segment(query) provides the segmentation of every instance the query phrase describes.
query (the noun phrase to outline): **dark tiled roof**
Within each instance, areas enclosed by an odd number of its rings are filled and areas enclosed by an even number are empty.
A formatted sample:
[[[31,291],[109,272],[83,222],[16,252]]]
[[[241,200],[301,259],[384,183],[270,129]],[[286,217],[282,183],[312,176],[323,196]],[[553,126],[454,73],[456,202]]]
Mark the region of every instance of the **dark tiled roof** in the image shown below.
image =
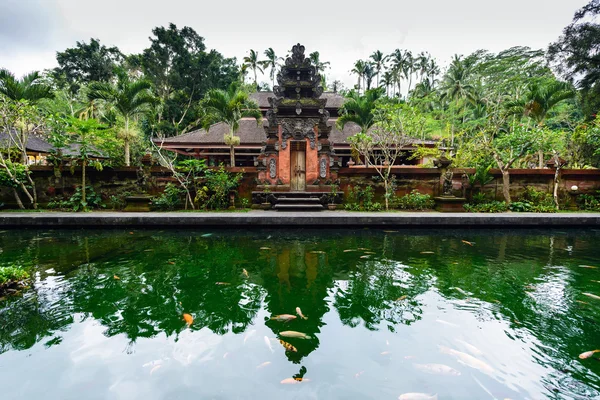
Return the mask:
[[[329,109],[339,109],[343,104],[345,100],[343,96],[338,93],[328,92],[324,92],[320,98],[328,99],[325,107]],[[259,104],[259,108],[264,109],[271,107],[268,101],[268,97],[273,97],[273,92],[257,92],[251,94],[250,98]]]
[[[53,150],[53,146],[45,140],[39,136],[31,135],[28,139],[26,150],[28,152],[49,154]],[[80,145],[76,143],[71,143],[62,149],[63,156],[78,156]],[[12,140],[10,140],[7,133],[5,132],[0,133],[0,146],[6,146],[15,144]],[[97,158],[109,158],[104,155],[99,150],[92,146],[93,156]],[[16,134],[13,130],[10,135]]]

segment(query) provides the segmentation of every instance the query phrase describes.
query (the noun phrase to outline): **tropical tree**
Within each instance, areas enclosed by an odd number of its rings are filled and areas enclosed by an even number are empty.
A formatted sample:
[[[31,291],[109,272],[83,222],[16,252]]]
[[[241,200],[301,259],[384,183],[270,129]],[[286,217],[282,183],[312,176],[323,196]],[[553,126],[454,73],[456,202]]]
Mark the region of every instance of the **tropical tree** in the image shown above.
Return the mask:
[[[206,97],[203,101],[203,106],[207,116],[204,122],[204,126],[207,131],[210,127],[210,125],[221,122],[226,123],[229,127],[229,134],[224,138],[226,144],[230,146],[230,166],[235,167],[235,160],[234,147],[240,143],[239,137],[235,136],[240,124],[241,119],[247,117],[254,118],[258,125],[262,119],[262,115],[258,106],[254,101],[250,100],[247,92],[240,89],[239,84],[234,82],[229,87],[227,91],[215,89],[208,92]]]
[[[6,69],[0,69],[0,93],[9,99],[15,101],[27,100],[31,104],[36,104],[39,100],[53,98],[52,88],[43,82],[39,73],[37,72],[32,72],[18,79],[11,72]]]
[[[320,52],[316,51],[309,54],[309,58],[314,66],[316,67],[317,73],[322,72],[330,65],[330,62],[326,61],[321,61],[320,56]]]
[[[350,122],[356,123],[361,129],[361,133],[367,133],[375,122],[375,111],[378,100],[382,97],[384,92],[383,88],[377,88],[375,89],[367,90],[363,96],[356,92],[351,92],[340,111],[340,116],[337,121],[338,129],[343,129],[346,124]]]
[[[543,127],[548,114],[556,105],[565,100],[575,97],[575,92],[570,84],[554,80],[550,82],[541,82],[533,81],[529,83],[525,95],[518,99],[507,103],[507,107],[511,113],[523,115],[532,119],[539,127]],[[544,150],[540,148],[538,152],[538,168],[544,168]]]
[[[261,64],[264,69],[270,68],[270,77],[272,82],[272,86],[274,86],[275,71],[278,66],[278,62],[281,58],[276,56],[275,52],[272,48],[268,48],[264,53],[266,60],[261,61]]]
[[[380,83],[382,86],[380,87],[385,87],[386,91],[386,95],[389,96],[389,90],[391,85],[393,87],[395,83],[395,79],[394,75],[392,71],[385,71],[382,76],[382,78]]]
[[[124,71],[119,71],[116,84],[95,82],[90,85],[90,90],[88,96],[91,100],[95,100],[99,99],[104,101],[118,113],[123,119],[124,127],[118,131],[118,136],[123,139],[124,143],[125,159],[125,165],[130,167],[130,144],[139,135],[139,129],[134,125],[135,117],[146,110],[147,106],[153,104],[155,100],[150,91],[151,83],[145,80],[131,80]]]
[[[376,74],[376,71],[373,65],[373,64],[367,62],[365,66],[365,70],[363,75],[365,80],[365,86],[366,90],[370,90],[371,89],[372,81]]]
[[[358,77],[358,82],[357,89],[358,93],[360,93],[361,87],[361,82],[362,82],[366,67],[367,63],[365,61],[361,60],[357,60],[354,65],[354,67],[350,72],[357,75]]]
[[[370,57],[372,61],[373,66],[375,70],[377,80],[376,81],[376,86],[379,87],[379,76],[381,72],[381,71],[384,67],[387,60],[387,56],[383,54],[380,50],[377,50],[373,53],[372,53]]]
[[[243,60],[246,65],[253,71],[254,75],[254,84],[257,88],[258,90],[257,75],[257,70],[263,73],[263,69],[262,68],[261,63],[258,58],[259,58],[259,56],[258,52],[252,49],[251,48],[249,55],[250,56],[245,56]]]
[[[392,64],[392,70],[394,74],[396,82],[398,86],[398,95],[401,96],[401,88],[402,76],[407,67],[410,62],[410,54],[408,51],[404,51],[397,49],[389,56]]]

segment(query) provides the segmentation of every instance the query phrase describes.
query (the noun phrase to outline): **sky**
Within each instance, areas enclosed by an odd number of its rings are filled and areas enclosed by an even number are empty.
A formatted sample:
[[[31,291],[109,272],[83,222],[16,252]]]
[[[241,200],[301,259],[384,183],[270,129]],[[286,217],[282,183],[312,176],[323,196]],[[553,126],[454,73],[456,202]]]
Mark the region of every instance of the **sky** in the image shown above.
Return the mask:
[[[55,54],[82,41],[97,37],[103,45],[119,47],[123,53],[138,53],[148,46],[152,28],[174,23],[179,27],[190,26],[204,38],[207,48],[214,48],[227,57],[237,57],[239,62],[251,48],[262,53],[271,46],[279,56],[285,56],[294,44],[299,42],[306,46],[306,53],[319,50],[322,60],[332,62],[326,74],[329,82],[340,80],[349,88],[357,82],[350,72],[356,59],[367,59],[376,49],[388,54],[398,47],[416,53],[427,51],[444,67],[454,54],[469,54],[479,49],[497,52],[517,45],[544,49],[559,37],[563,28],[569,24],[576,10],[586,4],[588,0],[372,0],[365,2],[341,0],[275,2],[271,1],[252,2],[235,0],[135,0],[0,0],[0,68],[6,68],[19,76],[31,71],[56,67]],[[270,81],[266,75],[258,81]]]

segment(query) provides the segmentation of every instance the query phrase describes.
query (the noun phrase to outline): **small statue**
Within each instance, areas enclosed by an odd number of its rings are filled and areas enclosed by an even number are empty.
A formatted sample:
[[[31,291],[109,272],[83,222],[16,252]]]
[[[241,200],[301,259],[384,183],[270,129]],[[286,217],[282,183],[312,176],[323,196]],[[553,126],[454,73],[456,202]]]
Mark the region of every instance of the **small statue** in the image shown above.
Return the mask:
[[[444,175],[443,190],[443,195],[448,196],[453,196],[452,191],[453,183],[452,185],[453,176],[453,172],[449,170],[447,171],[446,171]]]

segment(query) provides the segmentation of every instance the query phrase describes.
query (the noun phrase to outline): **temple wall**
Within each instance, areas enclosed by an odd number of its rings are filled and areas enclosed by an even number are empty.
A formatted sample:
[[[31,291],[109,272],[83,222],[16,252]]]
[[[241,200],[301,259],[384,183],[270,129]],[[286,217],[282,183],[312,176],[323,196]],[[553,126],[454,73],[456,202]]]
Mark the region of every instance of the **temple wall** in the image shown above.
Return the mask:
[[[291,147],[288,140],[288,144],[284,150],[282,147],[282,130],[280,125],[279,130],[279,143],[280,151],[279,149],[278,174],[278,178],[286,185],[290,185],[291,175],[291,161],[290,157]]]
[[[312,184],[318,178],[319,170],[319,158],[317,146],[313,149],[310,146],[310,142],[308,138],[306,138],[306,173],[306,181],[307,185]]]

